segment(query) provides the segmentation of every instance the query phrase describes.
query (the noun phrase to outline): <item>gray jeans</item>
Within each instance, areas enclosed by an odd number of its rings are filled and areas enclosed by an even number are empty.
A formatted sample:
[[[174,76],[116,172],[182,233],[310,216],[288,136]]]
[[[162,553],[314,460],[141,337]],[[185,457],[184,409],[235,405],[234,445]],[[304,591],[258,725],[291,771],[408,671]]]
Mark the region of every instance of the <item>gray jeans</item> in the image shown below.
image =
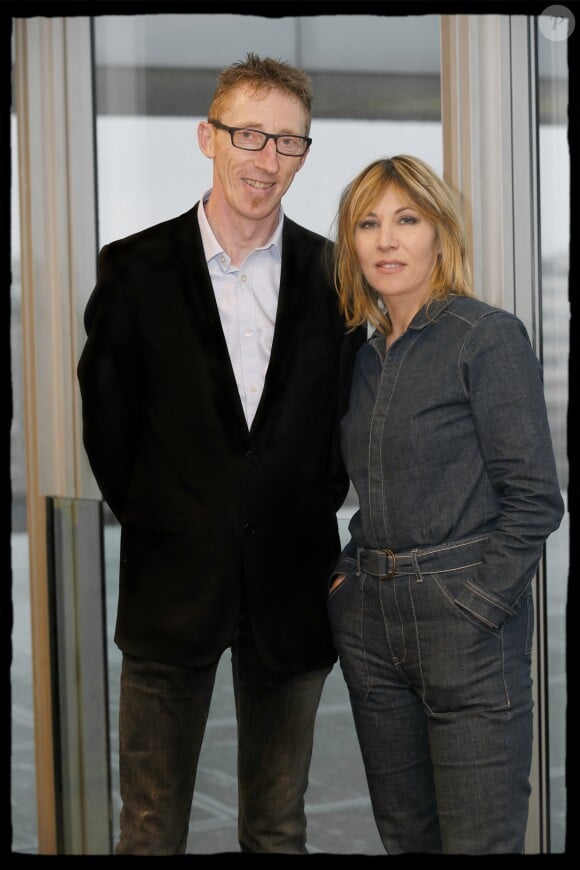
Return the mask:
[[[532,740],[532,708],[531,657],[534,617],[531,588],[522,595],[515,612],[497,630],[457,604],[457,594],[465,585],[478,562],[479,542],[462,547],[443,547],[422,558],[420,551],[393,559],[372,555],[378,551],[365,551],[359,555],[359,566],[329,595],[328,610],[335,642],[349,692],[376,823],[386,851],[390,854],[417,852],[473,855],[523,852],[528,810]]]
[[[218,662],[200,670],[146,661],[123,655],[120,704],[120,746],[121,832],[116,854],[157,855],[183,854],[186,850],[197,766],[209,710]],[[238,783],[239,805],[238,836],[242,852],[307,853],[304,802],[312,751],[315,719],[324,683],[330,668],[288,676],[274,673],[266,668],[258,656],[250,633],[242,631],[232,645],[232,666],[238,730]]]

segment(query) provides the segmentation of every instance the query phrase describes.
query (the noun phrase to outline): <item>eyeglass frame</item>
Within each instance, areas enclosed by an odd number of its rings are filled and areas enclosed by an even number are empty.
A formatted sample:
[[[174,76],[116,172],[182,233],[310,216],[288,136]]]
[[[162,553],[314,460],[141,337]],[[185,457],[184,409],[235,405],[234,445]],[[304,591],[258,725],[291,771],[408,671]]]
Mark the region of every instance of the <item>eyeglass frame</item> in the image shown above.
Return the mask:
[[[273,134],[252,128],[246,127],[230,127],[214,119],[208,119],[208,123],[218,129],[229,132],[232,146],[242,150],[257,152],[264,150],[267,144],[268,140],[273,139],[275,143],[276,152],[283,156],[298,157],[304,156],[312,143],[312,138],[289,133]],[[234,134],[241,131],[247,131],[260,134],[265,137],[263,145],[259,148],[248,148],[234,143]],[[306,143],[304,151],[299,154],[290,154],[280,151],[278,147],[278,139],[287,136],[291,136],[294,138],[302,140]]]

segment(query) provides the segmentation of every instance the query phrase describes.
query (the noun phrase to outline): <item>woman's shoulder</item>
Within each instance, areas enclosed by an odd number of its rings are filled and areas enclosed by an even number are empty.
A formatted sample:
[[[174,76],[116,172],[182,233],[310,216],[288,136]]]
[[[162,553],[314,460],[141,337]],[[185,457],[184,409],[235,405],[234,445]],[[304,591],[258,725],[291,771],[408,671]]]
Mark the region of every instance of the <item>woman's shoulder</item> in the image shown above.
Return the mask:
[[[490,348],[495,348],[497,354],[508,348],[512,357],[518,347],[526,355],[530,354],[531,346],[528,331],[523,321],[512,312],[477,298],[462,296],[455,296],[450,305],[450,311],[462,324],[462,353],[467,357],[475,358],[482,350],[488,355]]]
[[[474,325],[479,321],[485,318],[490,318],[498,317],[516,322],[518,322],[518,318],[511,312],[506,309],[483,300],[480,297],[451,294],[449,298],[450,304],[448,309],[453,315],[464,318]]]

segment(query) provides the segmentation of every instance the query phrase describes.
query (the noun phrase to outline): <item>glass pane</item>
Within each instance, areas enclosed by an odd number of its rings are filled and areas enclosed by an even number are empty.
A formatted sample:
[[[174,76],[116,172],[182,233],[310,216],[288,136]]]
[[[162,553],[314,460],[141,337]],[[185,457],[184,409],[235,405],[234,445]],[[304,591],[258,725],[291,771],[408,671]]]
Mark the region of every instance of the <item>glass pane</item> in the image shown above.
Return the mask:
[[[251,50],[300,63],[312,77],[315,95],[311,153],[284,200],[287,215],[319,232],[328,234],[343,186],[370,160],[407,150],[421,157],[442,173],[439,68],[439,16],[398,18],[366,16],[263,19],[246,16],[196,15],[187,16],[104,16],[95,20],[97,145],[100,245],[189,209],[209,185],[211,166],[198,149],[196,135],[198,121],[205,119],[219,69]],[[364,58],[358,46],[365,44]]]
[[[321,16],[273,19],[250,16],[195,15],[105,16],[94,19],[99,246],[190,209],[211,184],[211,164],[198,149],[196,134],[198,121],[205,119],[219,70],[253,51],[301,65],[311,75],[315,94],[311,153],[283,202],[290,218],[325,235],[329,234],[342,188],[364,165],[377,158],[403,152],[415,153],[442,173],[443,163],[440,111],[439,16]],[[373,820],[346,689],[338,667],[327,681],[320,709],[308,795],[309,848],[314,852],[384,854]],[[221,659],[198,775],[187,850],[196,852],[237,851],[236,732],[228,654]],[[111,518],[106,528],[108,631],[112,639],[117,595],[119,528]],[[110,671],[115,823],[118,827],[117,736],[119,652],[111,640]],[[338,516],[344,537],[353,507],[350,499]]]
[[[11,769],[12,849],[16,852],[35,854],[38,850],[36,800],[36,781],[33,704],[31,623],[26,495],[25,460],[21,287],[17,147],[17,133],[16,116],[11,115],[11,158],[12,162],[11,217],[11,266],[12,272],[10,329],[13,414],[10,438],[11,476],[12,495],[11,518],[12,599],[13,613],[11,680],[11,710],[12,722]]]
[[[567,440],[569,321],[568,275],[569,265],[569,218],[570,161],[567,137],[568,73],[566,40],[551,39],[539,26],[538,43],[540,109],[539,150],[543,368],[546,399],[563,497],[567,498],[568,479]],[[566,604],[569,563],[569,516],[567,511],[560,527],[548,540],[546,555],[546,584],[549,753],[550,811],[550,852],[564,852],[565,842],[566,799],[565,767],[566,749],[565,717],[566,711]]]

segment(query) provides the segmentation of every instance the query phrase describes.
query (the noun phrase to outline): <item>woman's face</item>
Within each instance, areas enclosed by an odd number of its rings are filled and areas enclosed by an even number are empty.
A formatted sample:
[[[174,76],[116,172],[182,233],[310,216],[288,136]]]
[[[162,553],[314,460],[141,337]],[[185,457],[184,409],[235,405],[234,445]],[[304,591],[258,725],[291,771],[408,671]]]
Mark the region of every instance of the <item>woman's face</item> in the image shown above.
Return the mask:
[[[363,273],[370,286],[380,294],[386,305],[395,300],[413,303],[419,308],[429,287],[429,280],[440,250],[434,225],[420,212],[407,195],[391,183],[382,196],[358,222],[355,228],[354,242],[357,256]]]

